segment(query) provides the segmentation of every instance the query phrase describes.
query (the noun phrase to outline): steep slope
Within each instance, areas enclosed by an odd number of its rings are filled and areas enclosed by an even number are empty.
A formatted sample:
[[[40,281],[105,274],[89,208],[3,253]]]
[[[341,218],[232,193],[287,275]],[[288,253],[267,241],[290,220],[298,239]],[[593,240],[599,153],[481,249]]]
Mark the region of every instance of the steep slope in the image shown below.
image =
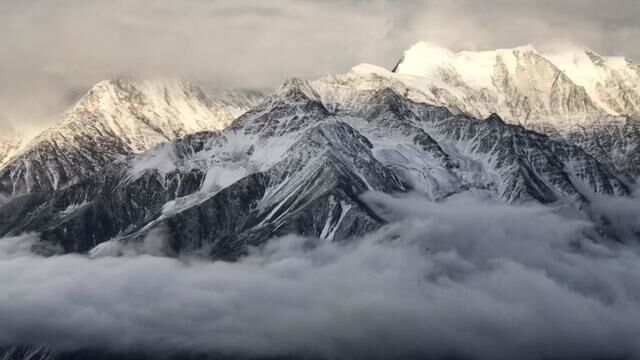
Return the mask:
[[[36,191],[62,188],[99,171],[107,164],[128,155],[142,152],[162,142],[169,141],[193,132],[220,129],[226,126],[236,117],[262,99],[257,93],[228,92],[219,94],[220,98],[209,97],[201,87],[181,81],[147,81],[137,82],[121,79],[99,83],[74,106],[68,110],[59,122],[36,138],[12,160],[0,169],[0,194],[15,195]]]
[[[375,159],[370,150],[372,146],[367,139],[345,123],[329,121],[305,131],[301,139],[290,148],[286,157],[267,171],[251,175],[228,187],[206,201],[165,220],[160,226],[164,226],[172,236],[174,250],[187,252],[200,251],[215,257],[234,257],[242,254],[248,245],[259,245],[271,237],[293,233],[309,236],[314,236],[331,241],[363,234],[379,227],[383,222],[358,199],[367,189],[391,193],[409,190],[407,186],[389,169]]]
[[[458,118],[426,125],[436,139],[453,145],[460,155],[479,162],[491,180],[490,184],[500,197],[508,201],[536,200],[544,203],[557,201],[566,197],[579,202],[587,202],[593,193],[623,195],[629,194],[625,183],[593,157],[578,147],[563,141],[558,141],[541,134],[527,130],[521,126],[506,124],[501,118],[494,114],[481,123]]]

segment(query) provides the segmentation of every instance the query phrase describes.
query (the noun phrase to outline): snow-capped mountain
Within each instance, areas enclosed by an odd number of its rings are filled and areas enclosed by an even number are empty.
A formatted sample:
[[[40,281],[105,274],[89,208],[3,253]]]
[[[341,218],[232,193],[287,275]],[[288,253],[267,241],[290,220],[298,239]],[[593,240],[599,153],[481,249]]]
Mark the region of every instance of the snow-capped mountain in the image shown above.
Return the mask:
[[[389,193],[415,191],[437,200],[468,189],[477,189],[505,201],[568,202],[588,213],[588,202],[594,194],[627,195],[628,185],[606,166],[578,146],[504,122],[497,114],[482,121],[446,108],[413,101],[392,86],[379,89],[360,84],[351,86],[336,76],[313,82],[297,79],[289,80],[272,96],[234,121],[225,130],[196,133],[111,163],[104,171],[60,190],[36,193],[15,199],[0,208],[0,234],[39,232],[42,240],[40,251],[90,252],[95,256],[118,254],[141,242],[150,232],[161,229],[169,238],[168,253],[197,253],[218,258],[234,258],[244,253],[249,245],[258,245],[274,236],[295,233],[331,240],[338,240],[372,231],[385,223],[358,197],[366,191],[375,190]]]
[[[496,112],[508,123],[523,125],[529,129],[567,140],[586,149],[591,149],[594,156],[631,179],[640,177],[640,164],[636,155],[640,150],[640,119],[636,100],[639,96],[640,80],[637,70],[638,65],[625,58],[600,56],[589,50],[551,55],[542,54],[531,46],[480,52],[454,52],[422,41],[407,51],[392,71],[372,65],[364,64],[356,66],[347,74],[326,77],[315,82],[328,102],[344,102],[345,97],[357,102],[348,89],[378,89],[390,87],[414,101],[445,106],[455,113],[465,113],[477,118],[485,118]]]
[[[640,182],[640,84],[636,65],[627,59],[603,57],[589,51],[557,55],[543,55],[530,46],[493,51],[457,53],[421,42],[409,50],[392,71],[363,63],[349,72],[309,81],[298,78],[288,79],[272,96],[250,91],[206,91],[199,86],[180,81],[135,81],[122,79],[98,83],[53,126],[25,146],[11,131],[0,130],[0,237],[29,234],[33,252],[46,256],[77,252],[93,258],[138,254],[195,257],[235,261],[275,237],[296,234],[315,239],[304,246],[355,239],[382,227],[388,217],[362,194],[372,191],[403,196],[410,192],[437,202],[464,192],[507,203],[548,205],[551,213],[562,213],[562,217],[545,216],[544,221],[570,221],[571,235],[567,244],[541,241],[560,262],[560,269],[582,278],[601,274],[578,271],[579,254],[619,274],[618,263],[606,261],[626,245],[640,239],[639,228],[616,230],[619,213],[600,210],[602,199],[612,196],[624,208]],[[112,352],[100,347],[81,349],[59,345],[55,339],[36,339],[36,344],[1,344],[0,360],[137,359],[202,359],[207,355]],[[430,257],[440,254],[436,262],[422,264],[410,282],[425,277],[424,266],[435,267],[436,284],[465,272],[476,278],[478,268],[502,266],[490,250],[486,260],[477,264],[456,253],[464,246],[483,253],[472,233],[472,239],[438,252],[431,248],[437,241],[416,243],[415,249]],[[449,210],[451,218],[475,217],[473,224],[460,222],[465,238],[479,223],[472,212],[459,211],[466,201]],[[404,219],[442,228],[442,243],[452,242],[446,227],[455,227],[455,222],[436,223],[437,219]],[[533,280],[530,274],[548,271],[535,265],[531,271],[508,258],[496,257]],[[509,227],[490,226],[488,233],[509,240],[514,239]],[[596,294],[608,310],[610,293],[627,289],[607,286],[606,292]],[[111,278],[94,274],[88,283],[95,288]],[[594,292],[591,283],[558,285],[584,287],[588,302]],[[288,272],[297,261],[286,259],[275,266]],[[520,242],[491,243],[490,247],[522,247]],[[440,277],[447,268],[438,269],[445,263],[452,264],[452,276]],[[401,223],[391,229],[394,233],[413,229]],[[62,287],[73,290],[78,278],[74,277]],[[31,257],[19,258],[14,261],[31,266]],[[499,222],[505,218],[506,207],[496,212]],[[407,213],[420,211],[416,205],[408,206]],[[134,289],[135,282],[128,282],[125,290]],[[71,291],[69,295],[76,298],[84,293]],[[373,260],[386,253],[375,251]],[[158,260],[144,255],[149,264]],[[555,252],[560,245],[569,251]],[[586,241],[576,235],[583,230]],[[156,275],[160,285],[166,278]]]
[[[28,192],[61,188],[100,171],[106,164],[129,155],[142,152],[160,143],[172,140],[197,131],[222,129],[239,115],[262,100],[263,96],[258,92],[226,91],[210,96],[199,86],[182,81],[171,80],[138,82],[125,79],[102,81],[93,87],[79,102],[69,109],[57,123],[34,139],[0,169],[0,193],[7,195],[16,195]]]
[[[576,51],[558,54],[542,54],[532,46],[477,52],[454,52],[425,42],[421,42],[408,49],[393,70],[397,74],[407,76],[441,103],[458,107],[465,112],[480,117],[499,112],[505,119],[524,123],[544,121],[559,127],[572,125],[576,122],[604,114],[618,116],[640,114],[640,65],[622,57],[603,57],[590,50]]]

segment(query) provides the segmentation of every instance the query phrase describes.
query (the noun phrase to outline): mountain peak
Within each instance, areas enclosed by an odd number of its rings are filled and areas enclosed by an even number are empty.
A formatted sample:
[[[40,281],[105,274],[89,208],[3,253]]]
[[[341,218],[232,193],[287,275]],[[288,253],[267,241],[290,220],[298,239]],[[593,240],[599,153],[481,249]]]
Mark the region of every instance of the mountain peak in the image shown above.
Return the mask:
[[[453,106],[476,117],[483,118],[497,112],[508,122],[551,122],[557,125],[569,125],[577,120],[584,121],[607,114],[614,116],[640,116],[640,86],[634,85],[640,83],[640,67],[624,58],[603,56],[590,49],[573,49],[558,53],[541,53],[532,45],[484,51],[463,51],[455,52],[429,42],[420,42],[406,50],[389,78],[395,78],[433,98],[436,105]]]
[[[311,85],[308,80],[301,78],[297,77],[293,77],[285,80],[278,90],[278,93],[286,93],[292,90],[300,90],[306,92],[315,93]]]
[[[539,51],[531,44],[527,44],[525,45],[519,46],[512,49],[504,49],[506,50],[510,50],[524,52],[532,52],[536,53]]]
[[[124,91],[131,88],[138,87],[140,84],[145,83],[149,85],[154,84],[160,85],[164,81],[156,80],[147,80],[137,81],[132,78],[128,77],[115,77],[111,79],[107,79],[100,81],[93,86],[88,92],[88,94],[102,94],[103,92]]]
[[[505,123],[501,117],[497,114],[495,113],[491,113],[485,120],[485,121],[500,124],[505,124]]]
[[[156,91],[163,91],[166,89],[173,89],[179,91],[196,92],[200,92],[204,91],[201,86],[183,79],[175,78],[161,78],[139,79],[135,79],[131,77],[116,77],[112,79],[103,80],[95,84],[88,92],[88,94],[97,93],[101,93],[106,91],[111,92],[123,92],[127,93],[139,91],[145,93]]]
[[[419,42],[408,49],[403,56],[394,69],[397,73],[403,71],[410,75],[420,75],[428,72],[437,67],[446,66],[450,63],[455,55],[453,52],[443,47],[428,42]]]
[[[239,116],[263,100],[253,93],[247,96],[240,92],[223,94],[223,99],[210,96],[199,86],[180,80],[145,80],[139,81],[126,78],[118,78],[99,82],[73,106],[67,110],[59,121],[34,139],[7,162],[0,171],[0,192],[14,195],[46,189],[59,189],[86,177],[116,159],[145,151],[159,144],[196,132],[208,130],[221,130]]]
[[[350,71],[351,73],[366,74],[370,74],[387,75],[391,72],[387,69],[376,65],[366,63],[362,63],[352,67]],[[391,71],[395,73],[395,68]],[[401,59],[398,64],[402,62]]]
[[[163,141],[196,131],[218,129],[227,124],[237,115],[225,112],[218,113],[219,104],[215,103],[200,86],[178,79],[158,79],[136,80],[124,76],[96,83],[75,105],[68,109],[64,116],[54,127],[61,130],[71,127],[77,128],[80,123],[91,126],[97,126],[110,133],[117,134],[123,138],[132,140],[132,146],[136,138],[145,139],[143,144],[133,146],[136,152],[143,151],[158,141]],[[211,122],[222,115],[224,124],[216,125]],[[161,137],[148,143],[151,137],[158,137],[153,133],[161,133]]]
[[[447,48],[432,42],[424,41],[419,41],[408,49],[406,52],[408,53],[419,52],[427,52],[433,54],[439,54],[443,56],[450,56],[455,53]]]
[[[432,42],[420,41],[405,51],[403,58],[413,56],[428,57],[434,60],[450,60],[457,57],[478,55],[482,54],[487,55],[491,54],[520,52],[521,53],[538,53],[538,50],[531,44],[527,44],[511,48],[502,48],[491,50],[469,51],[471,50],[454,51]]]
[[[605,65],[605,59],[600,55],[594,51],[588,48],[584,50],[584,52],[594,64],[598,66],[601,66]]]
[[[296,96],[298,97],[301,96],[308,99],[308,100],[319,101],[320,96],[307,79],[295,77],[286,80],[280,87],[277,91],[276,94],[287,97]]]

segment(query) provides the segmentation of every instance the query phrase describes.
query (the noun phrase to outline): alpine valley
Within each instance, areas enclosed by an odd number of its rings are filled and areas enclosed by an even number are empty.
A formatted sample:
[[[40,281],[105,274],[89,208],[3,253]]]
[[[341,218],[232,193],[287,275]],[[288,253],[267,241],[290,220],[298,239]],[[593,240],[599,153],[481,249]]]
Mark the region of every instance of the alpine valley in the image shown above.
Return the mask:
[[[74,252],[92,257],[119,256],[143,246],[147,238],[160,231],[167,240],[162,250],[165,256],[191,255],[233,262],[274,237],[292,234],[340,242],[384,227],[385,220],[360,197],[369,190],[388,194],[415,193],[437,202],[462,192],[475,191],[507,203],[538,203],[569,208],[600,225],[594,241],[623,242],[611,219],[596,212],[590,204],[601,196],[630,197],[640,180],[640,65],[621,57],[605,57],[586,49],[560,54],[542,54],[531,46],[480,52],[455,52],[427,43],[419,43],[407,50],[392,70],[365,64],[355,66],[351,71],[314,80],[291,78],[269,95],[253,91],[208,92],[197,85],[181,81],[141,81],[118,79],[98,83],[54,125],[26,144],[19,145],[0,138],[0,237],[34,233],[39,239],[32,250],[46,256]],[[83,358],[82,354],[57,353],[42,348],[10,348],[0,355],[1,360]],[[640,228],[634,234],[640,241]]]

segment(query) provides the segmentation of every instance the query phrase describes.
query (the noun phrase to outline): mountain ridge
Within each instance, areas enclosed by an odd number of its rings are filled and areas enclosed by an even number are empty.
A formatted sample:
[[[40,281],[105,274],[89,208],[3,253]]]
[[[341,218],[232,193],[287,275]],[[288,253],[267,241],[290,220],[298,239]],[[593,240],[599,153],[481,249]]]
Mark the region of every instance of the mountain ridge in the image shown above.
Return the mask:
[[[534,102],[531,91],[526,87],[538,86],[538,90],[549,92],[560,78],[564,82],[562,86],[584,98],[586,107],[579,113],[551,106],[541,101],[542,109],[532,108],[530,113],[524,115],[534,120],[548,120],[552,117],[578,115],[598,115],[602,113],[617,116],[640,114],[636,101],[640,89],[637,64],[628,59],[620,57],[604,57],[588,49],[550,53],[541,53],[530,45],[513,48],[474,52],[470,51],[455,52],[426,42],[419,42],[407,50],[394,70],[397,74],[430,78],[434,86],[443,85],[445,90],[455,93],[455,88],[468,88],[481,92],[485,89],[493,91],[498,90],[499,94],[505,96],[509,95],[505,90],[501,91],[496,83],[499,79],[498,68],[503,67],[502,72],[515,87],[519,94],[529,95]],[[494,111],[507,118],[518,116],[513,106],[506,106],[500,111]],[[485,116],[488,114],[475,112],[484,108],[480,107],[466,110],[475,116]],[[544,81],[539,77],[549,73],[550,80]],[[621,104],[614,95],[620,95],[626,102]],[[521,77],[519,73],[525,74],[529,79]]]
[[[481,119],[496,113],[508,123],[519,124],[528,128],[591,150],[598,160],[609,165],[633,183],[640,179],[640,163],[636,154],[640,151],[640,121],[634,103],[640,82],[638,66],[627,59],[619,57],[602,57],[592,53],[591,58],[584,52],[573,53],[582,61],[576,69],[589,70],[582,77],[582,84],[587,80],[606,75],[599,86],[593,86],[598,101],[591,99],[594,93],[572,80],[571,71],[563,71],[550,60],[530,46],[492,51],[455,53],[445,48],[419,43],[404,54],[392,72],[384,68],[368,64],[357,65],[345,74],[327,76],[313,82],[325,103],[340,102],[344,105],[352,92],[348,88],[371,91],[388,87],[416,102],[444,106],[454,113],[464,113]],[[609,113],[608,108],[599,106],[607,93],[610,99],[624,99],[628,113]],[[589,74],[609,63],[612,70]],[[358,99],[350,99],[357,106]],[[631,75],[625,78],[626,71]]]
[[[220,100],[209,96],[202,87],[180,80],[151,81],[147,80],[137,82],[130,79],[121,78],[114,80],[106,80],[97,84],[73,106],[68,109],[58,122],[40,134],[0,168],[0,193],[6,196],[14,196],[34,191],[61,188],[99,171],[108,163],[136,153],[140,153],[156,145],[194,132],[224,128],[236,117],[261,101],[263,97],[254,92],[224,92],[219,94]]]
[[[295,233],[337,241],[375,229],[384,224],[358,199],[365,191],[374,190],[390,193],[413,191],[436,201],[466,190],[483,191],[495,198],[508,202],[568,203],[576,209],[588,209],[592,194],[626,196],[630,191],[626,184],[593,157],[575,145],[504,122],[498,115],[482,120],[451,112],[446,108],[412,101],[394,89],[355,90],[341,103],[325,106],[323,101],[335,101],[326,91],[327,82],[311,82],[299,79],[290,81],[267,100],[242,115],[224,130],[195,133],[114,162],[103,171],[66,188],[30,194],[15,199],[0,208],[0,235],[34,232],[41,233],[41,249],[61,248],[65,252],[89,252],[95,256],[116,255],[141,242],[154,229],[168,234],[171,253],[195,253],[216,258],[237,258],[250,246],[258,246],[274,236]]]

